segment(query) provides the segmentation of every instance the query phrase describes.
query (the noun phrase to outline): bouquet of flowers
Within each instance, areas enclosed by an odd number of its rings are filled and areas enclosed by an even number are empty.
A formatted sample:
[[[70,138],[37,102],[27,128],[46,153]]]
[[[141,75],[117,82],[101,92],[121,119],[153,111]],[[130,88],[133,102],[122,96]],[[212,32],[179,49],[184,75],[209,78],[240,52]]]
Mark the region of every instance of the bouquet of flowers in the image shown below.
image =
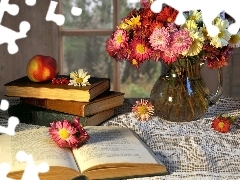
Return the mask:
[[[222,12],[213,20],[213,24],[219,28],[219,34],[214,37],[210,36],[203,21],[201,11],[197,10],[189,11],[184,13],[186,20],[184,24],[178,25],[174,22],[178,14],[177,10],[167,5],[163,5],[162,10],[158,13],[152,12],[150,7],[153,0],[141,0],[141,8],[132,10],[125,18],[123,18],[111,36],[107,39],[106,48],[108,54],[116,60],[126,60],[132,65],[138,69],[144,61],[160,61],[167,66],[166,72],[158,78],[152,89],[150,96],[151,103],[154,107],[154,114],[164,119],[171,121],[178,121],[178,122],[195,120],[203,115],[211,104],[214,104],[219,98],[221,94],[221,67],[228,65],[228,60],[233,53],[234,48],[240,47],[240,31],[236,34],[230,34],[228,28],[233,21],[231,17]],[[211,95],[202,78],[200,71],[203,64],[206,64],[210,69],[218,68],[218,77],[219,87],[215,95]]]
[[[177,15],[178,11],[166,5],[163,7],[161,12],[157,13],[152,12],[150,8],[152,0],[141,0],[141,9],[133,9],[121,22],[113,33],[108,39],[106,43],[106,50],[110,56],[117,60],[126,60],[134,66],[139,67],[141,63],[152,60],[164,62],[166,64],[171,64],[180,59],[190,60],[196,57],[202,61],[206,61],[209,68],[220,68],[225,65],[226,65],[229,58],[233,52],[233,48],[236,48],[240,46],[240,31],[236,34],[231,34],[227,31],[231,21],[220,16],[220,15],[214,19],[213,24],[219,28],[220,32],[216,37],[210,37],[202,20],[201,11],[190,11],[185,13],[186,21],[183,25],[176,25],[174,22]]]

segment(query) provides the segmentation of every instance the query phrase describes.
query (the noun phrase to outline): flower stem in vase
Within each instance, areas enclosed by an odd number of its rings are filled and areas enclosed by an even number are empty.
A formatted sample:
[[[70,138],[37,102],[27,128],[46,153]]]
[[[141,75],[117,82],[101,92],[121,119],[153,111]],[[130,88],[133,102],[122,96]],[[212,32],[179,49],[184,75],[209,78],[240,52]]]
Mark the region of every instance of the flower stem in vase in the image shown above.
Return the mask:
[[[150,98],[155,108],[155,114],[160,117],[167,120],[177,122],[181,122],[195,120],[202,116],[206,111],[208,107],[207,95],[205,91],[206,88],[201,76],[200,69],[200,60],[193,58],[185,58],[180,59],[168,66],[168,69],[166,73],[158,79],[154,86],[152,93],[151,91]]]

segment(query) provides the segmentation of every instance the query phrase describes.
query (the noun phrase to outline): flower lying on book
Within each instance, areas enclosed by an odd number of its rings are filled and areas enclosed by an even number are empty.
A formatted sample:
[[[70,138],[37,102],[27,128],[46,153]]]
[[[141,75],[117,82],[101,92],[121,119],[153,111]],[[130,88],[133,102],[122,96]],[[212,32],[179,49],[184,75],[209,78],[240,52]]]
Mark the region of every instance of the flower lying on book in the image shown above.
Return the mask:
[[[145,121],[149,120],[149,119],[154,113],[154,107],[151,103],[151,102],[147,100],[141,99],[140,101],[136,101],[136,104],[132,106],[132,111],[137,119],[140,121]]]
[[[230,128],[233,123],[234,125],[236,121],[236,117],[225,115],[227,114],[222,114],[218,116],[217,116],[213,121],[211,125],[212,128],[217,131],[222,133],[226,133],[230,131]]]
[[[77,148],[84,144],[89,138],[89,136],[85,130],[79,122],[79,118],[77,117],[72,121],[64,120],[51,123],[50,124],[49,133],[54,141],[58,144],[59,147],[66,147],[73,148]]]
[[[70,81],[68,85],[80,86],[84,86],[91,85],[88,81],[90,77],[90,75],[88,75],[88,72],[83,70],[84,69],[80,69],[77,71],[72,71],[70,74]]]

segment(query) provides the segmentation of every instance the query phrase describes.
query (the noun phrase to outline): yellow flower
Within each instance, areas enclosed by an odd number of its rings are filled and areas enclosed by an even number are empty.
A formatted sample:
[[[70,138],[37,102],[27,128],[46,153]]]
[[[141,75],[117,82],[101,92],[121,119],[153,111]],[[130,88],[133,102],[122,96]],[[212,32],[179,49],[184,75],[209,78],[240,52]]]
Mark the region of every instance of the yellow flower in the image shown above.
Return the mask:
[[[195,11],[197,10],[193,11],[190,11],[189,13],[189,17],[188,15],[187,20],[192,20],[196,22],[199,22],[203,20],[202,17],[202,15],[200,11]]]
[[[204,42],[205,39],[203,33],[201,31],[195,30],[190,30],[189,33],[190,36],[193,40],[192,44],[188,50],[182,53],[182,55],[187,56],[193,56],[197,55],[201,52]]]
[[[229,21],[227,20],[225,20],[219,17],[218,17],[214,19],[214,25],[218,27],[219,28],[223,29],[227,29],[229,26]]]
[[[182,26],[182,28],[187,28],[189,30],[194,30],[198,28],[197,25],[197,23],[193,20],[187,20]]]
[[[125,23],[126,22],[121,22],[118,27],[118,29],[122,29],[127,31],[131,29],[131,26]]]
[[[142,25],[141,24],[140,20],[140,16],[138,15],[139,16],[130,18],[130,20],[127,19],[125,20],[127,24],[133,28],[134,27]]]
[[[237,34],[231,35],[231,37],[229,41],[229,46],[233,48],[237,48],[240,47],[240,30]]]
[[[140,26],[141,24],[140,20],[140,16],[136,16],[138,17],[133,17],[129,19],[125,19],[118,25],[118,29],[122,29],[128,31],[132,29],[137,26]]]

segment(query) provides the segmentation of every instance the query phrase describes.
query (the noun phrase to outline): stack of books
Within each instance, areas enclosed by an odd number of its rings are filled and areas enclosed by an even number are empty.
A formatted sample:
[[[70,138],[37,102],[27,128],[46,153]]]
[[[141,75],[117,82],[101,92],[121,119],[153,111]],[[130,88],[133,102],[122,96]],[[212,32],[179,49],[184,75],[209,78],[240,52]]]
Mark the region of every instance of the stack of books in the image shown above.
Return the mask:
[[[95,126],[114,116],[114,109],[123,105],[124,99],[124,93],[112,91],[110,91],[110,79],[106,78],[91,77],[89,81],[91,85],[83,87],[76,86],[72,86],[65,84],[53,84],[50,82],[33,82],[26,76],[23,77],[5,84],[6,96],[11,97],[20,97],[20,103],[12,106],[8,109],[9,116],[15,116],[19,118],[21,123],[25,123],[45,126],[49,126],[51,122],[65,119],[72,120],[76,117],[79,117],[83,126]]]

